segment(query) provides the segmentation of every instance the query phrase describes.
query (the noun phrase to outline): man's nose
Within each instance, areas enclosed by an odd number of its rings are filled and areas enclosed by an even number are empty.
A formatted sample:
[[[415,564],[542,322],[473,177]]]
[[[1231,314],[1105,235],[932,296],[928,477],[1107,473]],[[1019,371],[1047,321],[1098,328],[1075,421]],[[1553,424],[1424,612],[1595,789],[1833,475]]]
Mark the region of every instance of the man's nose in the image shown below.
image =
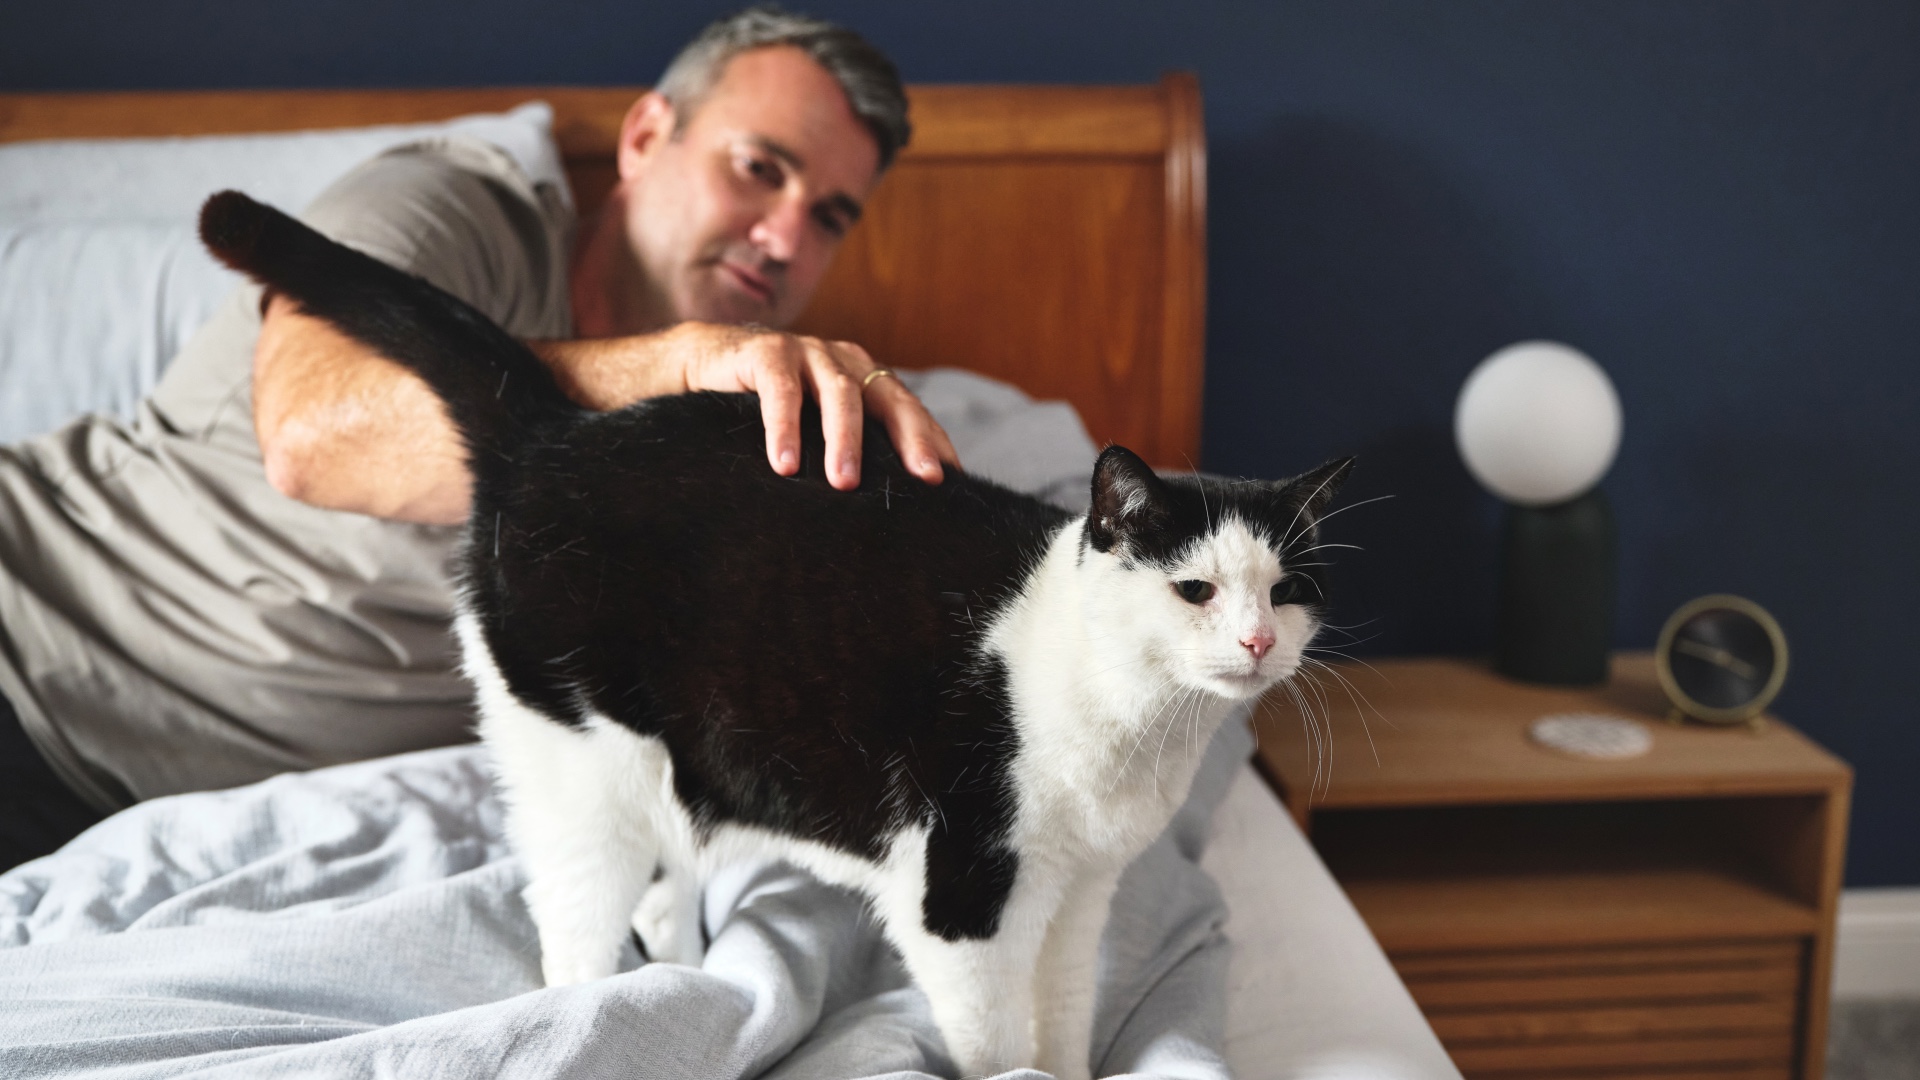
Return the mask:
[[[807,223],[806,209],[798,200],[782,199],[775,202],[754,226],[749,238],[770,259],[784,263],[793,261],[804,234]]]

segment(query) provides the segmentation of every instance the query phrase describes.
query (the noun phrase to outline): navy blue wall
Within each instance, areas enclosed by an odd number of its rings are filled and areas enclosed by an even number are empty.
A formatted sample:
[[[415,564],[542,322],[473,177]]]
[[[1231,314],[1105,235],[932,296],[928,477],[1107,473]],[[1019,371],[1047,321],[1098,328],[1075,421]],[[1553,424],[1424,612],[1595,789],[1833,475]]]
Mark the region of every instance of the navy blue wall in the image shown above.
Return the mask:
[[[1674,606],[1705,591],[1739,591],[1774,610],[1793,640],[1793,673],[1777,709],[1859,769],[1851,884],[1920,884],[1920,741],[1913,678],[1920,612],[1920,374],[1920,6],[1897,2],[1460,2],[1008,3],[929,5],[823,0],[809,9],[862,27],[917,81],[1139,81],[1176,66],[1199,72],[1206,92],[1211,156],[1211,333],[1204,465],[1222,471],[1277,475],[1350,450],[1363,459],[1352,494],[1399,496],[1339,518],[1337,538],[1367,547],[1344,560],[1339,621],[1357,626],[1358,652],[1483,651],[1490,645],[1497,508],[1464,474],[1449,441],[1452,395],[1477,359],[1517,338],[1554,337],[1587,350],[1613,374],[1625,405],[1625,447],[1607,483],[1623,536],[1618,643],[1646,647]],[[0,89],[645,82],[718,5],[563,0],[537,5],[497,0],[140,3],[130,0],[67,0],[0,11]]]

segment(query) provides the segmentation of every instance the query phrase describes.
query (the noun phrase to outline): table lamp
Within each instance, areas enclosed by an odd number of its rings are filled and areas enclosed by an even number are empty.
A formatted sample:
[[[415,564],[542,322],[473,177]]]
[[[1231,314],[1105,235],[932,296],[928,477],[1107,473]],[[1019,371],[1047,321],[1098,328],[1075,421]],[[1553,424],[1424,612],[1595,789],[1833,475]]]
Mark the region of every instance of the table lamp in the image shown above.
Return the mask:
[[[1615,587],[1615,531],[1609,503],[1596,486],[1614,460],[1621,437],[1621,412],[1615,389],[1600,366],[1578,350],[1554,342],[1528,341],[1499,350],[1478,365],[1464,383],[1456,403],[1455,434],[1460,453],[1473,477],[1506,503],[1495,657],[1496,670],[1518,680],[1557,685],[1591,685],[1607,679]]]

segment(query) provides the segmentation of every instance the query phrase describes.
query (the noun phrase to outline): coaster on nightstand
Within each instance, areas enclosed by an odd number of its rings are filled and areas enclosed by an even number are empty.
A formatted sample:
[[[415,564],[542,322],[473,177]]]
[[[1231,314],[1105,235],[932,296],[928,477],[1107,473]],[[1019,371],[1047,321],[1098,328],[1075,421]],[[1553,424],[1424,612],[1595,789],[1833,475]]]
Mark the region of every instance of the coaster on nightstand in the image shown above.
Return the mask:
[[[1592,713],[1563,713],[1541,717],[1529,725],[1529,734],[1534,741],[1549,748],[1583,758],[1613,760],[1640,756],[1652,749],[1653,735],[1644,724],[1628,718]]]

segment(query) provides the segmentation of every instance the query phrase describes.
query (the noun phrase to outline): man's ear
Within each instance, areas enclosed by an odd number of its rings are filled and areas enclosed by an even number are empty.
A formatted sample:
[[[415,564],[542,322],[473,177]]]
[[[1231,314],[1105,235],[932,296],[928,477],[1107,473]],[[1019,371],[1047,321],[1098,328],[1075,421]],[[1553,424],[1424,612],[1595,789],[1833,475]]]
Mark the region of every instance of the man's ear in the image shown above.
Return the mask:
[[[1167,488],[1144,461],[1126,448],[1116,445],[1106,449],[1096,462],[1092,482],[1092,501],[1088,522],[1089,539],[1096,550],[1106,552],[1133,534],[1165,528],[1170,516]]]
[[[631,179],[651,155],[673,135],[676,122],[675,107],[658,91],[650,91],[634,101],[623,118],[617,151],[617,165],[622,182]]]

